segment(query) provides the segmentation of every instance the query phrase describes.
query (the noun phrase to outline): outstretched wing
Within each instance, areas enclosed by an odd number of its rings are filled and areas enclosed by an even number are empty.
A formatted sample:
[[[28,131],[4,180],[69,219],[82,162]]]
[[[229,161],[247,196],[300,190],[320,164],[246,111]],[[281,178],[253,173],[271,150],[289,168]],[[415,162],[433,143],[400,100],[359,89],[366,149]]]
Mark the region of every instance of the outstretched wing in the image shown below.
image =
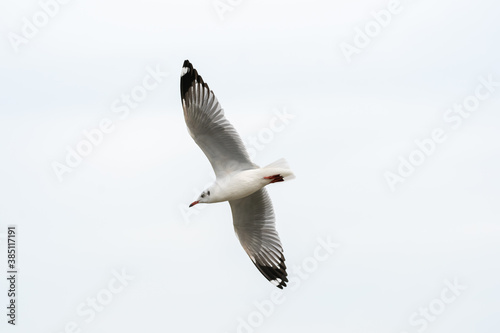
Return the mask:
[[[182,104],[184,111],[184,116],[189,132],[192,137],[208,158],[214,170],[217,177],[222,176],[237,171],[256,168],[251,161],[240,137],[234,128],[224,116],[224,112],[214,94],[200,76],[189,61],[185,60],[182,70],[180,83]]]
[[[279,288],[282,289],[288,282],[284,255],[280,240],[275,227],[275,218],[271,200],[265,189],[262,189],[249,196],[236,200],[229,201],[231,207],[233,218],[233,222],[236,234],[242,246],[247,253],[254,264],[265,277]]]

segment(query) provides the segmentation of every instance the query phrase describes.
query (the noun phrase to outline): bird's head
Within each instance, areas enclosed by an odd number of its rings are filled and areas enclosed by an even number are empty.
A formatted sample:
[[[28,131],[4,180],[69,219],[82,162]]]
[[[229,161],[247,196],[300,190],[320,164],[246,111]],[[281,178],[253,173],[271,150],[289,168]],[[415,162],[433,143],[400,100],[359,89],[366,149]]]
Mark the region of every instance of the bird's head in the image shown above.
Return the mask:
[[[211,191],[209,188],[201,193],[197,200],[190,204],[189,207],[191,207],[199,203],[208,203],[212,202]]]

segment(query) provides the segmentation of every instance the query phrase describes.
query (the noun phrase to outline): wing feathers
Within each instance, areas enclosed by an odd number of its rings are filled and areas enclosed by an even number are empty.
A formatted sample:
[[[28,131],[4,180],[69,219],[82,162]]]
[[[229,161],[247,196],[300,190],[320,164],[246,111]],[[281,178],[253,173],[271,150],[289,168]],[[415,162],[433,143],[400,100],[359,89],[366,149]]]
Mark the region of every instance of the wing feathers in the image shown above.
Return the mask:
[[[255,168],[256,166],[251,162],[242,140],[234,128],[227,120],[224,115],[224,112],[214,94],[200,76],[189,61],[185,60],[181,74],[180,90],[185,119],[189,132],[192,137],[208,158],[215,172],[217,177],[222,176],[237,171]]]
[[[225,118],[223,110],[214,94],[187,59],[182,66],[180,88],[185,120],[190,134],[209,160],[218,178],[223,177],[231,173],[258,167],[252,163],[240,137],[232,125]],[[283,288],[288,281],[284,256],[280,240],[275,228],[275,217],[271,201],[265,189],[261,189],[251,195],[241,199],[230,201],[235,231],[242,246],[254,264],[265,277],[279,288]]]
[[[279,237],[275,228],[275,217],[271,201],[265,189],[262,189],[249,196],[241,199],[230,201],[233,218],[233,222],[236,234],[242,246],[258,269],[268,280],[272,282],[279,288],[283,288],[288,283],[284,254]]]

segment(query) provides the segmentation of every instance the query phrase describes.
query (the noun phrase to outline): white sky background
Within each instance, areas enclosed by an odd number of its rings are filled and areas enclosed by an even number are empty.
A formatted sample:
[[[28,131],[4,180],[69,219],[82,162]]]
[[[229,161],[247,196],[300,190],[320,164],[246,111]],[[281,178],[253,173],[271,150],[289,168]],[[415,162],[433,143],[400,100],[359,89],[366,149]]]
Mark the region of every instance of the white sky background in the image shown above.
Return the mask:
[[[189,59],[214,91],[230,119],[245,141],[269,127],[276,109],[296,115],[254,158],[261,166],[285,156],[297,175],[295,181],[269,186],[290,273],[315,251],[318,237],[329,237],[341,246],[295,289],[285,288],[284,300],[254,332],[419,332],[408,322],[413,313],[439,298],[447,280],[457,280],[468,288],[428,325],[427,332],[492,332],[500,328],[499,245],[499,123],[500,87],[455,131],[442,120],[446,110],[473,94],[481,76],[500,81],[498,1],[402,1],[402,10],[349,64],[338,47],[343,41],[352,44],[356,29],[373,20],[370,12],[386,8],[389,1],[243,1],[221,20],[210,1],[73,1],[63,6],[40,32],[15,52],[8,40],[8,32],[20,33],[23,20],[41,9],[37,1],[5,1],[0,4],[0,94],[0,156],[0,235],[11,223],[19,226],[19,267],[18,328],[6,324],[5,310],[0,310],[2,331],[61,333],[72,320],[85,332],[237,332],[238,317],[246,319],[275,289],[253,266],[234,235],[228,203],[202,207],[186,221],[181,212],[212,179],[211,165],[187,133],[180,104],[179,77],[183,60]],[[55,161],[64,162],[67,145],[74,148],[83,138],[82,131],[96,128],[103,117],[111,119],[116,128],[60,183],[50,165]],[[392,193],[383,174],[397,171],[399,155],[407,158],[416,148],[414,141],[429,138],[434,127],[446,128],[447,140]],[[143,81],[148,66],[170,73],[125,120],[111,110],[111,103]],[[115,271],[123,269],[136,278],[88,323],[75,311],[79,305],[106,288]],[[0,236],[1,270],[6,271],[5,238]],[[0,280],[0,304],[7,303],[5,278]]]

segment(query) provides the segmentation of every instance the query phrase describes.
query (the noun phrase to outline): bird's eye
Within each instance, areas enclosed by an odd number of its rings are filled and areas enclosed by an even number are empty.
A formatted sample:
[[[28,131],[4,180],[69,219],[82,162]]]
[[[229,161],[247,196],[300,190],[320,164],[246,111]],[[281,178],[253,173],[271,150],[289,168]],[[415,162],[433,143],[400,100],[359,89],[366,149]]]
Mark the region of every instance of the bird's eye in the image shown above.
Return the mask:
[[[210,195],[210,191],[208,191],[207,194]]]

